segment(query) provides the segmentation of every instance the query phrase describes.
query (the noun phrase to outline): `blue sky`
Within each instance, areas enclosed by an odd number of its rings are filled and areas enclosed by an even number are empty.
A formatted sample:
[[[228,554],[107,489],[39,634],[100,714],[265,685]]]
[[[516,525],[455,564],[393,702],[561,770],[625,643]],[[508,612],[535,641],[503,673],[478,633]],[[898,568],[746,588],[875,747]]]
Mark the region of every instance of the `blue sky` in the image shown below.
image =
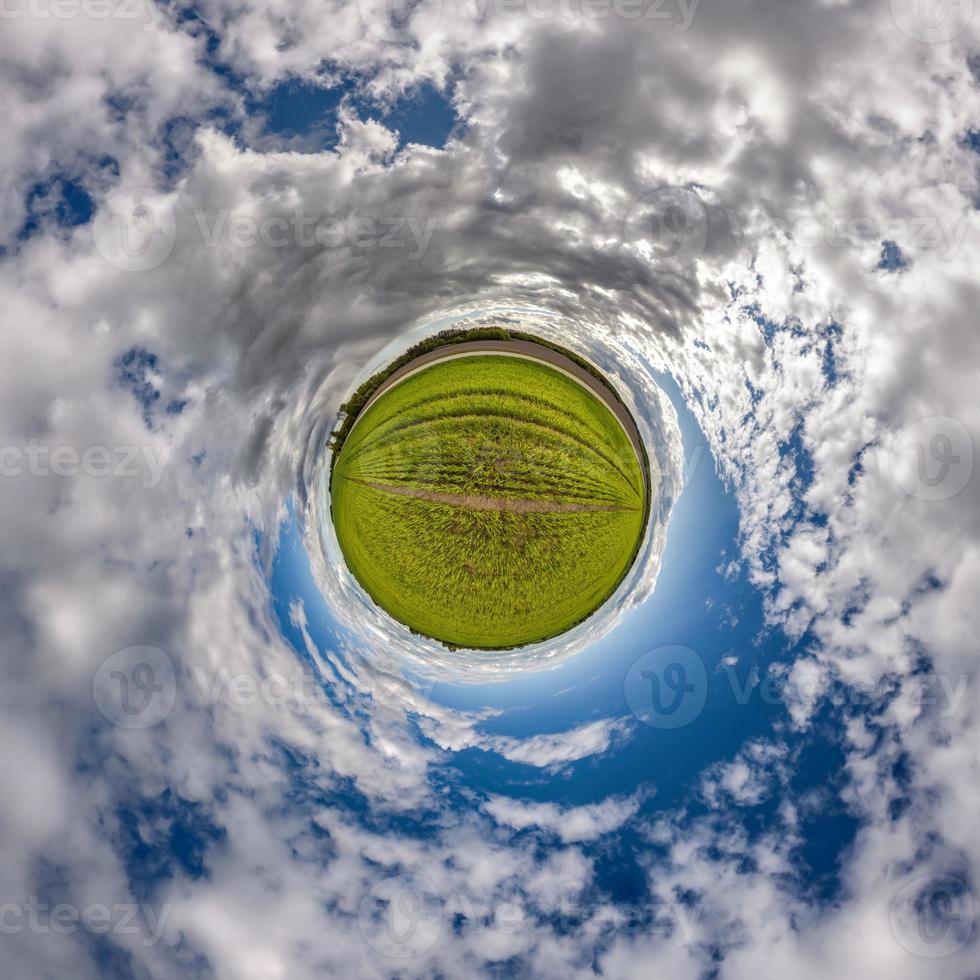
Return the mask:
[[[786,786],[797,797],[815,790],[840,792],[847,784],[839,769],[844,758],[831,724],[821,724],[805,735],[793,732],[778,690],[760,687],[772,665],[791,663],[807,646],[765,625],[761,598],[743,568],[733,572],[726,567],[739,550],[737,502],[716,473],[707,443],[671,378],[659,378],[679,414],[688,480],[672,514],[662,568],[655,592],[611,633],[558,667],[490,684],[437,683],[425,693],[441,705],[463,712],[490,708],[496,713],[480,727],[488,734],[519,739],[566,731],[587,720],[625,719],[627,734],[604,753],[601,766],[590,758],[571,765],[553,779],[542,779],[536,769],[480,747],[449,754],[441,762],[456,805],[465,808],[472,792],[484,798],[501,795],[564,807],[582,806],[611,797],[639,797],[638,817],[654,820],[660,812],[695,820],[707,812],[700,783],[707,769],[730,761],[735,748],[752,739],[769,739],[785,747],[789,761]],[[673,645],[692,648],[703,661],[709,679],[705,707],[687,724],[671,731],[650,726],[631,713],[624,686],[630,666],[647,651]],[[270,595],[280,627],[304,662],[309,659],[304,639],[291,620],[290,609],[298,600],[304,604],[309,634],[321,651],[343,649],[343,626],[335,621],[316,586],[293,507],[282,527],[269,580]],[[840,804],[818,808],[806,818],[802,845],[793,853],[793,867],[803,888],[811,888],[826,902],[837,896],[837,872],[860,822]],[[626,834],[613,854],[597,844],[603,867],[602,888],[614,901],[640,901],[644,840]],[[745,829],[755,838],[778,829],[774,786],[743,810]]]

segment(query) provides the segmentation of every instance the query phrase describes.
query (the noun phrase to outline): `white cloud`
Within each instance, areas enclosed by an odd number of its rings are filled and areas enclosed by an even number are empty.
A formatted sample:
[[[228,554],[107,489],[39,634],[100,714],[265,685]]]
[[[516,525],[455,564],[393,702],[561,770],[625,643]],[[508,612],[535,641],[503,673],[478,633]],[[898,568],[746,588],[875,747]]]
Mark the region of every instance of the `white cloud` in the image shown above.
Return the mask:
[[[84,474],[4,477],[4,696],[0,857],[10,901],[23,902],[48,874],[75,903],[133,900],[116,828],[119,803],[177,793],[227,828],[199,880],[177,872],[160,894],[175,906],[160,946],[111,937],[153,976],[193,976],[186,955],[205,955],[217,976],[388,975],[390,968],[357,928],[358,904],[376,880],[408,871],[429,877],[440,895],[548,911],[588,889],[594,869],[581,844],[635,822],[629,796],[566,809],[547,803],[476,801],[497,823],[444,808],[433,774],[451,751],[478,746],[551,775],[582,759],[600,760],[630,730],[616,718],[524,738],[485,735],[486,714],[444,711],[399,677],[399,648],[375,625],[362,634],[380,649],[340,675],[339,658],[320,650],[320,669],[338,670],[338,703],[244,706],[204,697],[194,671],[286,675],[297,662],[272,619],[252,531],[273,532],[308,460],[308,441],[383,347],[447,310],[536,309],[535,320],[624,379],[673,471],[681,451],[650,369],[675,375],[739,499],[743,560],[766,597],[768,619],[817,642],[790,674],[796,691],[834,680],[909,679],[923,655],[963,693],[953,712],[900,698],[877,719],[846,717],[847,804],[864,824],[844,867],[840,904],[825,911],[792,887],[793,800],[779,799],[785,832],[752,844],[723,806],[782,794],[779,753],[750,746],[697,783],[717,809],[706,821],[647,828],[669,857],[648,867],[650,890],[671,908],[689,891],[699,896],[686,943],[617,934],[597,954],[587,939],[549,929],[444,931],[427,962],[447,975],[467,975],[519,951],[543,977],[589,973],[593,952],[611,976],[658,965],[676,976],[700,974],[721,947],[724,975],[926,977],[936,966],[905,950],[884,910],[911,877],[956,872],[978,881],[975,645],[980,544],[976,469],[959,492],[940,500],[905,453],[921,419],[956,419],[977,443],[977,165],[961,136],[976,127],[975,24],[948,43],[926,44],[902,32],[888,4],[700,4],[690,24],[495,18],[474,30],[476,12],[453,4],[415,44],[389,44],[370,32],[356,5],[207,3],[202,15],[221,38],[220,54],[257,86],[332,63],[364,71],[379,98],[462,68],[455,96],[468,128],[445,152],[413,147],[394,157],[392,135],[348,116],[338,152],[266,153],[245,149],[205,119],[215,106],[240,113],[241,97],[202,65],[206,42],[164,18],[153,30],[111,20],[22,17],[5,24],[0,234],[9,247],[0,264],[5,323],[0,364],[2,446],[142,447],[167,460],[159,483]],[[146,186],[175,216],[173,254],[155,269],[131,273],[105,263],[88,228],[52,228],[18,244],[27,188],[62,171],[81,179],[101,209],[115,190]],[[91,700],[92,677],[107,655],[143,643],[164,649],[177,665],[177,703],[165,726],[141,732],[109,727]],[[436,228],[421,255],[408,248],[207,240],[220,214],[258,225],[304,214],[336,220],[403,218]],[[629,223],[637,203],[666,183],[695,189],[707,223],[704,253],[688,266],[650,264],[650,245]],[[6,936],[9,969],[17,975],[101,976],[80,936]],[[148,430],[132,393],[112,386],[114,359],[134,346],[157,354],[156,382],[189,405]],[[427,811],[429,837],[357,827],[328,802],[341,789],[359,794],[372,817]],[[198,126],[175,175],[166,168],[166,124],[179,116]],[[566,845],[543,858],[512,839],[510,828],[553,828]],[[895,240],[910,263],[901,275],[876,269],[883,239]],[[949,975],[976,975],[974,946],[949,959]],[[792,721],[805,728],[818,704],[810,696],[791,703]],[[786,328],[764,336],[748,310]],[[824,373],[832,323],[836,383]],[[919,444],[940,465],[943,442]],[[653,589],[655,566],[634,595]],[[285,765],[283,745],[305,761]]]
[[[555,804],[523,802],[502,797],[492,797],[485,805],[485,810],[498,822],[520,830],[535,827],[555,833],[565,844],[592,840],[617,830],[638,812],[640,802],[638,798],[611,798],[599,803],[563,808]]]

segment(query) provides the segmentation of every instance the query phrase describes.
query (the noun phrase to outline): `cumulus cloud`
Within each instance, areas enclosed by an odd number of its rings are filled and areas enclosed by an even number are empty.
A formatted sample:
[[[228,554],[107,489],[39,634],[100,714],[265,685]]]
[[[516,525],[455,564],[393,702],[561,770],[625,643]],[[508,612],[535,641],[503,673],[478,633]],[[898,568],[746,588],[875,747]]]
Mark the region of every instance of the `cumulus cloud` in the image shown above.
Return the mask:
[[[554,804],[524,803],[495,796],[484,807],[498,823],[505,824],[519,830],[536,827],[555,832],[564,844],[594,839],[618,829],[637,812],[639,803],[638,799],[611,799],[598,803],[575,807],[562,808]]]
[[[631,975],[657,969],[694,977],[721,962],[725,976],[935,976],[889,903],[904,893],[915,904],[938,877],[976,885],[978,556],[977,263],[977,24],[940,36],[896,2],[662,5],[666,18],[504,15],[497,5],[422,5],[395,35],[372,3],[239,5],[216,0],[185,19],[148,2],[144,19],[38,16],[26,7],[4,27],[0,292],[5,307],[0,397],[4,474],[3,615],[2,898],[21,917],[28,903],[149,907],[137,930],[23,928],[4,938],[5,963],[15,976],[390,976],[393,967],[362,904],[384,881],[423,878],[390,894],[434,898],[433,939],[411,966],[457,976],[520,957],[530,976]],[[314,457],[339,405],[358,378],[440,317],[518,318],[594,358],[623,388],[660,452],[672,497],[680,493],[681,443],[655,374],[674,378],[739,504],[741,559],[765,601],[766,623],[808,643],[807,657],[790,668],[793,725],[808,732],[837,681],[885,691],[875,714],[838,704],[847,807],[861,825],[829,909],[797,878],[800,809],[784,748],[754,741],[694,782],[710,813],[641,814],[633,790],[572,807],[460,787],[454,755],[478,748],[548,779],[601,760],[635,730],[616,717],[524,737],[486,734],[491,711],[447,709],[404,678],[396,633],[362,616],[351,650],[329,650],[311,637],[305,609],[293,609],[307,659],[298,659],[270,608],[267,573],[290,493],[310,487]],[[428,83],[447,88],[465,125],[443,149],[406,145],[345,103],[336,149],[295,153],[250,146],[225,123],[246,116],[246,99],[289,77],[326,82],[351,72],[382,102]],[[144,730],[113,723],[92,696],[104,659],[130,647],[157,647],[174,666],[174,706],[164,723]],[[644,928],[634,929],[598,890],[596,842],[627,829],[646,839]],[[31,189],[69,180],[86,192],[96,217],[73,227],[45,213],[29,228]],[[949,975],[976,975],[976,948],[951,933]],[[752,839],[737,812],[770,801],[774,830]],[[911,696],[926,674],[960,693],[954,702]],[[622,607],[650,595],[658,569],[644,565]],[[329,600],[352,600],[350,582],[319,575]],[[154,219],[151,251],[136,236],[135,214]],[[299,674],[284,698],[250,692]],[[649,549],[658,555],[667,537],[668,505]],[[880,261],[887,241],[904,257],[900,269]],[[538,830],[559,837],[553,851],[536,851]]]

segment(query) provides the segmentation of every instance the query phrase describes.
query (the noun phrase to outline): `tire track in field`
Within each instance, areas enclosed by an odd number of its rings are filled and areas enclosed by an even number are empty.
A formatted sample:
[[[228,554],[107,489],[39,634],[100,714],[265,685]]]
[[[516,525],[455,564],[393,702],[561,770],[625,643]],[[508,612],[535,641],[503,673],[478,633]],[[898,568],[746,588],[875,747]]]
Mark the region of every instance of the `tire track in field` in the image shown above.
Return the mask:
[[[496,399],[514,399],[527,402],[561,416],[567,416],[576,422],[590,434],[598,438],[604,438],[605,434],[601,427],[596,427],[595,420],[582,414],[570,412],[568,407],[540,396],[517,390],[500,386],[494,387],[482,386],[468,387],[462,386],[455,389],[421,397],[400,407],[389,414],[378,419],[374,424],[373,431],[366,437],[369,441],[372,436],[382,435],[386,426],[406,415],[410,416],[419,409],[425,406],[431,407],[443,402],[473,397]],[[441,415],[426,415],[425,419],[439,419]],[[363,444],[363,440],[351,444],[357,449]],[[609,410],[606,404],[599,401],[600,406]]]
[[[631,496],[610,489],[610,481],[590,478],[570,471],[568,466],[561,467],[550,463],[535,463],[534,479],[529,479],[527,473],[503,469],[494,474],[484,473],[478,482],[492,484],[482,488],[503,494],[514,492],[518,494],[532,489],[549,490],[560,484],[562,496],[581,499],[585,502],[625,503]],[[386,483],[394,482],[400,485],[431,486],[451,492],[461,484],[475,483],[473,467],[460,464],[430,466],[424,456],[421,464],[406,463],[403,456],[392,454],[383,458],[373,455],[370,459],[357,461],[356,466],[348,467],[348,471],[355,470],[358,478],[371,481]]]
[[[599,458],[618,474],[635,493],[641,493],[632,480],[611,457],[584,439],[571,432],[556,425],[520,416],[515,413],[497,410],[474,413],[466,411],[454,412],[447,412],[437,417],[403,422],[381,433],[372,432],[361,444],[356,447],[346,460],[348,466],[365,454],[395,440],[398,436],[419,428],[454,421],[480,421],[490,418],[505,420],[519,426],[546,431],[556,436],[570,440]]]
[[[361,415],[388,390],[405,378],[422,370],[427,366],[447,359],[491,353],[509,353],[547,364],[571,376],[593,392],[622,423],[639,460],[646,459],[639,431],[631,413],[610,384],[602,377],[585,370],[581,365],[567,356],[543,344],[531,341],[510,339],[505,341],[482,340],[455,343],[426,352],[396,370],[381,382],[362,408]],[[647,468],[641,463],[644,486],[649,490]]]
[[[571,503],[553,501],[515,498],[503,498],[469,494],[456,494],[371,482],[348,476],[344,479],[382,492],[424,500],[428,502],[453,505],[472,510],[518,513],[578,513],[634,511],[638,508],[624,506]]]

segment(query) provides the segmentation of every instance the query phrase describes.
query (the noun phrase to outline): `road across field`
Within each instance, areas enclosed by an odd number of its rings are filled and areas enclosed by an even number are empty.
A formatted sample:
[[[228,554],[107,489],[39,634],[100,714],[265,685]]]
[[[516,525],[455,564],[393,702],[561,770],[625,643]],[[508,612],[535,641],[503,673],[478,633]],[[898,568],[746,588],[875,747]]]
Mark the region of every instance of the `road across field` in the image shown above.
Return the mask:
[[[632,510],[637,509],[613,505],[596,505],[542,500],[505,498],[468,494],[458,494],[371,482],[356,478],[347,477],[352,482],[384,492],[410,497],[436,503],[453,505],[473,510],[519,513],[587,513]]]
[[[394,371],[372,394],[362,408],[352,430],[379,397],[403,380],[436,362],[476,354],[502,354],[523,357],[545,363],[577,381],[601,399],[620,423],[630,440],[639,460],[643,460],[645,456],[639,431],[631,413],[612,393],[607,386],[573,360],[552,349],[530,341],[515,340],[511,341],[470,341],[451,344],[423,354]],[[646,466],[641,466],[643,481],[647,488],[649,478]]]

